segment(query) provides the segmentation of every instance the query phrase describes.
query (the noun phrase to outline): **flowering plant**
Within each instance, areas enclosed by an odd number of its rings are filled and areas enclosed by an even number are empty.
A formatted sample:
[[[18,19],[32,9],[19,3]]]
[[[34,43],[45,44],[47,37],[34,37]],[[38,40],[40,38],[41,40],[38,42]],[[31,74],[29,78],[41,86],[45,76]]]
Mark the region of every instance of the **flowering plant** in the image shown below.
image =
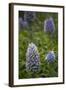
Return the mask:
[[[47,32],[52,33],[50,34],[54,33],[55,27],[54,21],[52,17],[48,18],[44,21],[44,31]]]
[[[35,44],[31,43],[30,43],[27,50],[26,57],[26,70],[29,71],[33,71],[34,72],[39,70],[40,66],[40,59],[39,54],[37,48],[37,46]]]
[[[49,62],[51,63],[52,62],[55,60],[55,56],[54,51],[49,51],[48,54],[47,54],[45,59]]]

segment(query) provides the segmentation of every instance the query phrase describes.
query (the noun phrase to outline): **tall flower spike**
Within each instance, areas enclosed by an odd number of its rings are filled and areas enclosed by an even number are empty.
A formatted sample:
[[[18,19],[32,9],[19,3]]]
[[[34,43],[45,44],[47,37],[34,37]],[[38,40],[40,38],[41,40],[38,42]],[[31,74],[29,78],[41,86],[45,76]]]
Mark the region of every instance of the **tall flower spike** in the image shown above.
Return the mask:
[[[26,55],[26,69],[27,71],[31,71],[34,72],[39,71],[40,67],[40,59],[38,51],[36,45],[32,43],[30,43],[27,50]]]
[[[44,21],[44,31],[47,32],[51,33],[52,35],[53,31],[54,33],[55,27],[54,21],[52,17],[49,18]]]
[[[36,13],[34,12],[25,11],[24,14],[24,19],[28,21],[29,22],[30,22],[34,21],[36,17]]]
[[[48,52],[48,54],[46,56],[45,60],[46,60],[51,63],[52,62],[54,62],[55,58],[55,56],[54,51],[52,51]]]
[[[24,28],[28,26],[28,22],[27,21],[22,19],[22,17],[20,17],[19,20],[19,26],[20,30],[22,28]]]

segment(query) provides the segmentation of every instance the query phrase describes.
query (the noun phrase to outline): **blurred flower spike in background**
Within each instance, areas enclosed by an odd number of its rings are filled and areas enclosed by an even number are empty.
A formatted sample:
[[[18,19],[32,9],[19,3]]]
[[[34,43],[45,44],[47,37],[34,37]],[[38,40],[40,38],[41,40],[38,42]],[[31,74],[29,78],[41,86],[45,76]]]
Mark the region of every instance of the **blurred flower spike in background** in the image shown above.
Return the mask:
[[[52,33],[50,34],[54,33],[55,29],[55,26],[54,21],[52,17],[48,18],[44,21],[44,31],[47,32]]]
[[[26,70],[29,71],[35,72],[39,71],[40,67],[40,59],[39,54],[37,48],[37,46],[35,44],[31,43],[30,43],[27,50],[26,55]]]
[[[46,60],[51,63],[52,62],[54,62],[55,58],[55,56],[54,51],[49,51],[47,55],[46,56],[45,60]]]
[[[36,19],[36,13],[34,12],[25,11],[24,14],[24,19],[28,21],[29,23],[32,22]]]
[[[22,28],[28,27],[28,22],[27,21],[22,19],[22,17],[20,17],[19,20],[19,26],[20,30]]]

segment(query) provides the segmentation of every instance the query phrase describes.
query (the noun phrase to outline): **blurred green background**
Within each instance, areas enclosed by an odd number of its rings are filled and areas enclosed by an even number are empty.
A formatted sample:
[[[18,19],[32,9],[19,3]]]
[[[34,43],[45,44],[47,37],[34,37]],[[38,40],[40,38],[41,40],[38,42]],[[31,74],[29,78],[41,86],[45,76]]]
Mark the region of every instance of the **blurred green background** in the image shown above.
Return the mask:
[[[34,21],[30,24],[28,28],[22,28],[22,30],[19,30],[19,64],[18,62],[19,66],[19,79],[28,78],[36,78],[43,77],[41,78],[50,77],[57,77],[58,75],[58,14],[56,13],[50,13],[40,12],[36,12],[37,20]],[[29,43],[30,43],[32,42],[37,46],[40,57],[41,66],[40,67],[40,71],[36,72],[37,73],[30,72],[26,72],[26,53]],[[44,30],[44,20],[49,17],[52,17],[54,19],[55,27],[55,31],[53,37],[51,38],[50,34],[45,33]],[[54,62],[53,62],[49,64],[45,59],[46,55],[50,50],[53,50],[55,54],[56,57]],[[22,12],[21,10],[19,13],[19,18],[20,16],[20,12]]]

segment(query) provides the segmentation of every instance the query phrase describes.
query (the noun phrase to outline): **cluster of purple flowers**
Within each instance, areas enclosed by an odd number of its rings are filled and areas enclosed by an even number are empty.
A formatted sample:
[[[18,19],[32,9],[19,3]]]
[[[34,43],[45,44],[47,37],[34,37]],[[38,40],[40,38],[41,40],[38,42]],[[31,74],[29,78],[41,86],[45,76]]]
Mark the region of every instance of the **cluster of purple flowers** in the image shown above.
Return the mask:
[[[19,28],[23,28],[28,27],[28,25],[36,19],[36,13],[34,12],[24,11],[24,16],[23,17],[19,17]]]
[[[26,57],[26,69],[27,71],[31,71],[34,72],[39,71],[40,67],[40,59],[38,51],[36,45],[32,43],[30,43],[27,50]]]
[[[55,26],[54,21],[52,17],[49,18],[44,21],[44,31],[47,32],[52,33],[50,34],[54,33],[55,29]]]
[[[46,60],[50,63],[54,62],[55,58],[55,56],[54,51],[49,51],[47,55],[46,56],[45,60]]]
[[[27,21],[22,19],[22,17],[20,17],[19,20],[19,28],[26,27],[28,27],[28,22]]]
[[[36,14],[37,13],[33,12],[26,11],[24,14],[24,19],[28,21],[29,23],[34,21],[36,18]]]

